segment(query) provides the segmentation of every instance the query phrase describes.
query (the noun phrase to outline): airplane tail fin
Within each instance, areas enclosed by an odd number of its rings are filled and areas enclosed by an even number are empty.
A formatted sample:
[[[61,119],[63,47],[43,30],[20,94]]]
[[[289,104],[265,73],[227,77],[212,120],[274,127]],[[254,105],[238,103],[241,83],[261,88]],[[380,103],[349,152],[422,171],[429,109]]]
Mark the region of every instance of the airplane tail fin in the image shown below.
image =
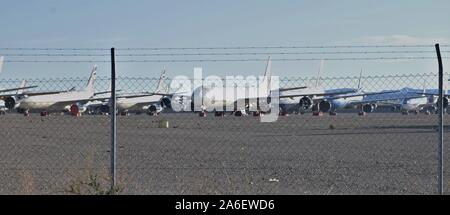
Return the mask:
[[[448,94],[448,88],[450,80],[449,78],[445,83],[444,81],[444,94]]]
[[[265,72],[264,75],[263,81],[261,85],[261,86],[266,87],[267,91],[267,96],[270,95],[271,87],[272,68],[272,63],[271,58],[269,55],[268,59]]]
[[[3,56],[0,56],[0,73],[1,73],[3,68],[4,58]]]
[[[94,94],[94,85],[97,73],[98,66],[96,65],[95,64],[90,75],[88,82],[86,86],[85,91],[92,92],[90,93]]]
[[[24,81],[23,79],[19,87],[19,88],[23,88],[26,87],[27,83],[27,82],[24,78]],[[23,94],[24,90],[25,89],[18,89],[17,92],[18,95]]]
[[[426,92],[426,82],[427,84],[426,79],[424,79],[423,86],[423,91],[422,91],[424,95]]]
[[[155,92],[158,93],[162,93],[168,89],[165,86],[165,82],[164,84],[166,77],[166,69],[164,66],[163,69],[161,72],[160,78],[158,83],[157,88]]]
[[[358,86],[357,90],[360,91],[362,90],[362,81],[363,69],[361,69],[361,70],[358,82]]]
[[[316,82],[315,86],[316,88],[320,86],[321,75],[322,75],[324,64],[324,60],[321,60],[320,65],[320,67],[318,73]]]

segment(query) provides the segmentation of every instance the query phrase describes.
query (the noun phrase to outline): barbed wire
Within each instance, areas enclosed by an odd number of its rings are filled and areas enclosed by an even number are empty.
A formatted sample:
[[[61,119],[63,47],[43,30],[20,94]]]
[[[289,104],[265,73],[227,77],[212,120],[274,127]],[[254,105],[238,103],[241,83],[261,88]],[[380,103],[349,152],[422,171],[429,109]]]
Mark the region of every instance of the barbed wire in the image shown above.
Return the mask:
[[[330,45],[308,46],[245,46],[223,47],[159,47],[137,48],[116,48],[116,50],[214,50],[221,49],[225,50],[234,49],[321,49],[344,48],[430,48],[435,46],[431,45],[421,44],[423,45]],[[29,48],[21,47],[23,48],[9,47],[0,47],[0,50],[12,50],[31,51],[35,51],[39,50],[44,51],[103,51],[110,50],[110,48],[54,48]],[[442,44],[441,47],[449,47],[450,44]]]
[[[226,49],[224,50],[231,49],[321,49],[344,48],[430,48],[435,46],[433,45],[323,45],[319,46],[247,46],[225,47],[188,47],[166,48],[119,48],[116,50],[207,50]],[[440,47],[446,47],[450,45],[444,44]]]
[[[347,61],[370,60],[436,60],[436,57],[421,57],[416,56],[412,57],[362,57],[340,58],[286,58],[270,59],[273,61],[319,61],[323,60],[328,61]],[[258,59],[256,58],[252,59],[247,59],[179,59],[175,60],[171,59],[157,60],[118,60],[115,62],[124,63],[172,63],[195,62],[237,62],[260,61],[267,61],[267,59]],[[6,60],[3,62],[16,63],[109,63],[111,60]],[[444,56],[443,59],[450,59],[450,56]]]
[[[412,54],[435,53],[435,51],[414,50],[412,51],[333,51],[311,52],[248,52],[216,53],[218,52],[212,53],[155,53],[147,54],[149,53],[131,54],[118,54],[115,56],[141,57],[156,56],[214,56],[220,56],[243,55],[317,55],[321,54],[324,55],[347,54]],[[0,54],[0,56],[19,57],[101,57],[110,56],[110,54],[83,54],[79,53],[75,54],[58,54],[40,53],[34,54],[12,53],[7,53],[3,54]],[[450,53],[447,49],[440,52],[446,53]]]

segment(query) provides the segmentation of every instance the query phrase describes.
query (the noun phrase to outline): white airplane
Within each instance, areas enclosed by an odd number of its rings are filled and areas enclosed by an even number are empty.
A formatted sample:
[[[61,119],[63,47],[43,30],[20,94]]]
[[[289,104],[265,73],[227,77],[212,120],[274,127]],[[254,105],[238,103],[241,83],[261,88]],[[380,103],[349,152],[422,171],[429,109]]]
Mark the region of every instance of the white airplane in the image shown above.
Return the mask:
[[[242,93],[236,86],[231,86],[217,87],[212,85],[207,87],[205,83],[195,89],[194,89],[190,97],[191,107],[191,111],[199,112],[199,116],[203,117],[206,116],[206,112],[215,112],[215,116],[223,116],[226,111],[234,113],[234,115],[239,116],[247,115],[249,111],[254,111],[254,116],[258,116],[263,112],[269,112],[270,100],[273,94],[274,88],[271,83],[272,76],[271,75],[271,58],[269,57],[263,79],[260,83],[259,86],[251,90],[246,87],[242,89]],[[278,91],[283,92],[293,90],[303,89],[306,87],[295,87],[293,88],[279,88]],[[232,110],[226,109],[231,108]]]
[[[424,110],[427,115],[437,111],[439,106],[438,103],[439,94],[431,92],[432,93],[427,93],[424,85],[424,90],[420,93],[412,91],[417,96],[411,96],[401,99],[401,103],[400,107],[403,115],[407,115],[411,112],[417,114],[421,111]],[[448,107],[450,94],[449,94],[447,89],[448,87],[448,82],[444,85],[443,102],[444,113]]]
[[[1,99],[0,108],[0,114],[2,115],[6,114],[6,111],[12,109],[14,109],[15,104],[15,100],[16,100],[22,96],[23,96],[23,90],[27,88],[25,88],[26,82],[26,80],[23,80],[19,88],[16,88],[17,92],[14,94],[4,94],[0,95],[0,101]]]
[[[425,80],[423,91],[406,88],[401,90],[393,91],[383,91],[376,93],[348,95],[327,98],[332,105],[331,111],[334,112],[338,109],[360,107],[361,111],[360,114],[371,113],[380,105],[391,106],[393,110],[399,108],[403,114],[407,114],[410,112],[417,114],[423,109],[427,115],[437,110],[437,93],[426,93]],[[445,109],[448,105],[448,98],[450,94],[445,94],[444,103]]]
[[[215,112],[215,116],[223,116],[227,110],[233,113],[237,116],[242,116],[247,115],[249,111],[252,111],[254,116],[258,116],[263,112],[268,112],[270,100],[272,98],[274,90],[276,90],[275,86],[272,86],[271,79],[272,79],[271,72],[271,58],[269,57],[263,79],[256,89],[248,90],[243,87],[242,92],[235,86],[216,87],[212,86],[205,86],[205,84],[193,90],[192,94],[188,100],[191,102],[191,111],[198,112],[201,117],[205,116],[207,112]],[[284,88],[280,88],[276,89],[281,93],[276,97],[280,97],[280,103],[282,99],[293,97],[299,97],[303,95],[292,95],[296,93],[287,94],[286,92],[295,92],[298,94],[300,90],[306,89],[309,87],[301,86],[302,87]],[[233,110],[229,110],[225,107],[233,107]]]
[[[48,111],[70,111],[71,113],[78,114],[80,109],[79,108],[79,102],[85,102],[90,101],[95,94],[94,89],[94,83],[96,78],[97,66],[95,65],[91,73],[90,77],[86,86],[83,90],[77,91],[74,90],[43,95],[26,96],[17,101],[16,109],[23,110],[26,115],[31,110],[40,110],[42,116],[48,115]]]
[[[282,114],[293,113],[299,113],[303,114],[306,110],[312,109],[316,111],[320,110],[324,111],[330,108],[330,104],[324,100],[327,96],[341,95],[355,93],[359,90],[350,88],[345,88],[331,89],[327,90],[320,85],[321,76],[323,69],[323,61],[321,61],[320,67],[315,85],[316,86],[310,87],[306,87],[302,89],[283,91],[280,92],[280,109]]]
[[[0,101],[3,102],[4,108],[6,110],[13,110],[18,107],[16,106],[18,105],[17,101],[21,100],[21,99],[29,96],[46,95],[59,93],[65,91],[55,91],[39,92],[35,92],[23,91],[26,89],[34,88],[35,86],[30,87],[26,87],[27,81],[23,80],[21,83],[20,87],[16,88],[17,92],[12,94],[0,94]]]
[[[140,94],[134,95],[121,95],[117,97],[117,101],[116,106],[121,115],[128,115],[129,111],[134,111],[138,113],[146,112],[150,115],[157,115],[161,113],[165,108],[171,108],[171,98],[174,94],[167,93],[168,89],[164,83],[166,79],[166,70],[167,69],[163,68],[158,82],[157,89],[153,92],[145,92]]]

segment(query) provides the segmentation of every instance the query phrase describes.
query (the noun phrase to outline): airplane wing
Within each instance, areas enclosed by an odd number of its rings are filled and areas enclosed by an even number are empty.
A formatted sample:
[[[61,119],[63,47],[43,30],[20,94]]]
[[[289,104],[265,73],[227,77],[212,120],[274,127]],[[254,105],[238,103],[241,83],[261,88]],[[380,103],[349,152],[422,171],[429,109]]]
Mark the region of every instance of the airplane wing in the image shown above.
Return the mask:
[[[16,88],[4,89],[0,90],[0,93],[7,92],[15,91],[20,90],[35,88],[38,86],[30,86],[28,87],[22,87]]]
[[[94,93],[94,96],[106,94],[113,92],[111,91],[104,91],[100,92]],[[120,92],[122,90],[116,90],[116,92]]]
[[[77,103],[86,103],[92,101],[105,101],[111,98],[109,97],[102,97],[100,98],[94,98],[84,99],[72,100],[68,100],[56,103],[51,106],[51,108],[60,107],[58,108],[63,108],[70,105]]]
[[[281,92],[294,90],[303,89],[309,88],[305,86],[304,87],[300,87],[286,88],[280,88],[279,91]]]
[[[322,93],[298,94],[284,95],[280,95],[279,98],[293,98],[297,97],[314,96],[332,96],[345,94],[354,93],[357,91],[355,90],[347,90],[343,91],[331,92],[326,93]]]
[[[416,92],[415,94],[427,96],[439,96],[439,94],[437,93],[420,93]],[[450,96],[450,94],[445,94],[444,92],[443,96],[446,97]]]
[[[330,97],[330,99],[336,99],[345,98],[358,97],[362,96],[377,95],[381,95],[385,94],[396,93],[400,91],[383,91],[385,92],[380,92],[366,93],[354,94],[350,95],[346,95],[334,96]]]
[[[163,96],[171,97],[175,95],[180,95],[186,92],[176,93],[165,93],[149,92],[142,92],[144,93],[134,95],[124,96],[120,96],[120,98],[136,98],[150,96],[156,95]]]
[[[7,97],[16,96],[33,96],[44,95],[57,94],[62,92],[66,92],[64,91],[50,91],[48,92],[28,92],[20,94],[4,94],[0,95],[0,99],[3,99]]]
[[[396,97],[392,97],[378,98],[368,99],[364,99],[361,101],[353,101],[348,105],[355,105],[366,104],[383,103],[387,104],[388,103],[391,101],[399,100],[404,99],[411,99],[418,98],[422,98],[425,96],[400,96]],[[395,104],[397,103],[392,103]]]

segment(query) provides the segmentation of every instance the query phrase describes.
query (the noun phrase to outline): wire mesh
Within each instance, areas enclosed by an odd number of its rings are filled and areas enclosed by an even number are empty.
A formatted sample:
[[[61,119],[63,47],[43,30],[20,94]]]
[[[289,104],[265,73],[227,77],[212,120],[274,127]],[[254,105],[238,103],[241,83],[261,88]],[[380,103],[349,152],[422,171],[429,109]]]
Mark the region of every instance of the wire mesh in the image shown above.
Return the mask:
[[[279,116],[277,121],[270,123],[261,123],[259,117],[250,116],[237,117],[228,113],[217,118],[213,112],[204,117],[189,111],[177,113],[167,108],[156,114],[150,115],[151,105],[164,106],[160,99],[138,102],[120,97],[118,101],[117,156],[117,173],[118,193],[123,194],[435,194],[437,190],[437,170],[438,120],[433,104],[417,112],[412,109],[408,115],[402,114],[403,101],[393,99],[388,102],[377,102],[370,113],[360,117],[361,107],[338,109],[336,116],[326,112],[321,116],[313,116],[312,108],[301,114],[297,105],[285,116]],[[0,116],[1,124],[0,140],[1,173],[0,194],[108,194],[110,162],[110,119],[100,109],[109,103],[103,101],[78,117],[70,116],[66,110],[64,115],[57,111],[43,118],[38,111],[27,116],[8,110],[6,115]],[[367,76],[362,78],[360,91],[366,93],[387,90],[404,90],[402,96],[422,92],[425,87],[428,93],[437,92],[437,73],[422,74],[381,76]],[[120,77],[117,82],[118,95],[133,95],[157,90],[158,78]],[[86,85],[88,78],[64,78],[60,79],[28,79],[28,85],[38,85],[36,92],[81,89]],[[326,77],[320,80],[320,86],[326,89],[358,89],[359,77]],[[314,86],[316,78],[287,77],[280,80],[280,87]],[[96,92],[108,91],[110,80],[107,76],[96,79]],[[1,88],[13,88],[19,86],[22,79],[0,80]],[[448,132],[450,121],[445,117],[445,143],[449,142]],[[449,168],[445,167],[445,190],[448,194]],[[449,163],[448,156],[448,147],[445,147],[445,163]],[[372,98],[376,99],[381,96],[373,94]],[[167,80],[165,85],[170,85],[171,80]],[[127,102],[135,105],[126,107]]]

